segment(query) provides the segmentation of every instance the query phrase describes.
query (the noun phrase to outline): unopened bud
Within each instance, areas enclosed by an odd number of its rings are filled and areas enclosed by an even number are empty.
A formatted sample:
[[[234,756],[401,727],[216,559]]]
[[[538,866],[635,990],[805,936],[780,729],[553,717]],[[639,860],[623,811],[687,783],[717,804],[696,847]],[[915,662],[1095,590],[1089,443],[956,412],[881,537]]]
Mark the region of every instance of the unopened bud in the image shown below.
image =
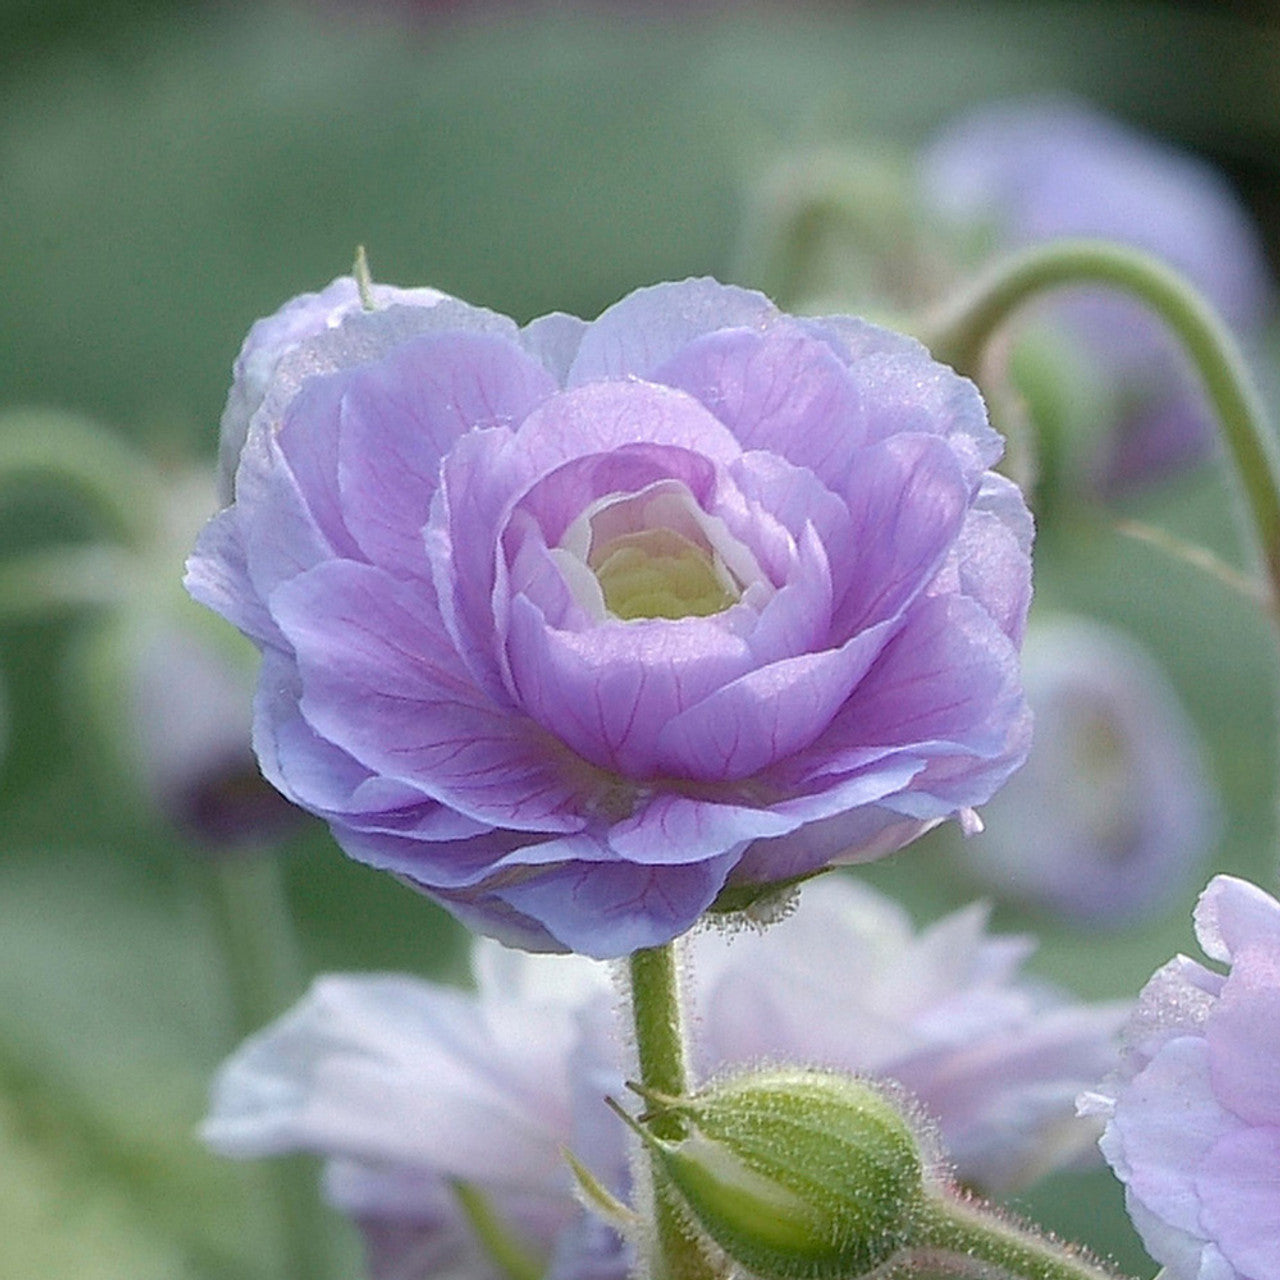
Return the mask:
[[[744,1270],[767,1280],[831,1280],[872,1271],[911,1243],[924,1191],[923,1164],[916,1136],[895,1106],[870,1084],[834,1072],[783,1068],[741,1075],[686,1098],[667,1098],[643,1092],[650,1109],[634,1124],[695,1225]],[[656,1137],[647,1126],[651,1120],[677,1116],[687,1131],[679,1141]]]

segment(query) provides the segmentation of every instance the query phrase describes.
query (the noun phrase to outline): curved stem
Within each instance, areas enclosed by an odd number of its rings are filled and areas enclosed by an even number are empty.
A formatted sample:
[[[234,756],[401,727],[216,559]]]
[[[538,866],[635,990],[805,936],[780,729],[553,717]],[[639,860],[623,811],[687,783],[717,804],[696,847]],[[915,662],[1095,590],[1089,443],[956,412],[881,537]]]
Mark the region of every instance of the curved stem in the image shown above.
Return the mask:
[[[160,486],[152,466],[136,450],[108,430],[81,419],[52,410],[18,409],[0,415],[0,485],[26,475],[44,475],[79,495],[113,535],[130,548],[144,545],[154,537],[157,521]]]
[[[1170,327],[1198,371],[1240,481],[1274,602],[1280,599],[1280,489],[1273,446],[1253,384],[1235,340],[1202,297],[1177,273],[1142,251],[1105,242],[1066,240],[1026,250],[999,262],[936,315],[921,335],[936,357],[971,376],[976,373],[982,352],[995,330],[1029,298],[1068,285],[1102,284],[1138,297]]]
[[[971,1267],[975,1262],[983,1275],[990,1266],[999,1274],[1025,1280],[1116,1280],[1116,1273],[1102,1267],[1071,1247],[1046,1240],[990,1213],[981,1211],[961,1201],[931,1196],[926,1200],[913,1253],[937,1251],[941,1255],[965,1260]]]
[[[654,1092],[679,1098],[689,1092],[676,944],[661,947],[639,950],[630,957],[631,1000],[640,1082]],[[685,1226],[663,1173],[651,1162],[655,1237],[652,1280],[714,1280],[715,1274],[696,1239]],[[655,1118],[650,1127],[656,1138],[678,1141],[685,1136],[685,1120],[674,1111]]]

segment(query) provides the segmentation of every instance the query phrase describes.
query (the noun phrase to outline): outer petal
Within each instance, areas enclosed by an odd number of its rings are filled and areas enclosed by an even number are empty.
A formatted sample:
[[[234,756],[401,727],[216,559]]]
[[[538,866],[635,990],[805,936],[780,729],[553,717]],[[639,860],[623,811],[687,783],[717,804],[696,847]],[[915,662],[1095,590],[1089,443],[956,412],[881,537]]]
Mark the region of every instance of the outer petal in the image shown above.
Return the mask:
[[[265,603],[278,585],[311,568],[341,555],[351,544],[340,519],[320,523],[336,511],[318,495],[316,512],[311,509],[309,498],[285,458],[278,432],[254,432],[242,453],[238,482],[242,495],[233,509],[238,515],[244,558],[253,592]],[[313,384],[302,393],[303,408],[323,396],[326,388]],[[317,453],[324,453],[327,444],[336,450],[336,441],[325,442],[322,438],[316,440]]]
[[[215,1081],[211,1113],[201,1132],[206,1142],[229,1155],[248,1156],[303,1150],[367,1161],[430,1168],[442,1176],[481,1180],[534,1189],[559,1176],[559,1145],[569,1133],[570,1120],[561,1067],[573,1033],[566,1015],[549,1008],[501,1021],[483,1013],[467,996],[411,980],[389,977],[319,979],[307,1000],[288,1016],[248,1042],[222,1069]],[[423,1109],[422,1098],[433,1097],[438,1105]]]
[[[325,375],[375,362],[419,334],[441,332],[498,332],[515,339],[517,329],[511,320],[448,298],[425,305],[406,304],[403,300],[373,311],[355,310],[343,313],[337,326],[323,329],[282,351],[266,382],[243,439],[246,447],[255,436],[275,434],[290,404],[309,381]],[[255,466],[254,454],[241,450],[236,470],[234,492],[239,500],[245,468]],[[236,429],[226,429],[228,458],[236,439]]]
[[[184,585],[195,600],[220,614],[261,646],[272,645],[281,646],[285,643],[263,602],[254,589],[248,569],[240,524],[240,513],[234,508],[228,508],[212,518],[200,533],[194,550],[187,562]]]
[[[689,929],[715,897],[737,855],[737,851],[682,866],[638,866],[625,863],[579,863],[551,869],[518,884],[491,890],[494,897],[519,913],[540,922],[562,947],[603,960],[629,954],[637,949],[659,945]]]
[[[838,316],[798,322],[809,333],[828,343],[852,368],[868,405],[864,443],[873,443],[899,433],[922,433],[943,435],[961,461],[966,476],[973,485],[1003,455],[1003,438],[989,425],[981,396],[973,383],[931,359],[919,341],[855,318]]]
[[[403,344],[383,361],[348,375],[341,403],[341,442],[337,473],[347,524],[368,559],[401,575],[418,567],[427,574],[423,535],[443,458],[459,438],[474,427],[517,426],[537,404],[556,390],[551,375],[513,344],[497,335],[465,333],[429,336]]]
[[[1280,954],[1280,903],[1255,885],[1236,877],[1220,875],[1212,878],[1197,904],[1194,917],[1197,936],[1206,954],[1219,962],[1230,963],[1239,949],[1257,946]]]
[[[560,388],[565,385],[569,370],[589,324],[578,317],[555,311],[536,319],[520,330],[519,340],[522,347],[536,358],[548,370]]]
[[[953,452],[942,442],[926,435],[901,435],[858,453],[855,472],[845,483],[844,494],[850,513],[852,528],[848,557],[854,565],[843,599],[838,601],[833,624],[837,635],[848,635],[898,614],[927,585],[956,538],[967,513],[968,495],[961,469]]]
[[[872,861],[892,853],[921,836],[938,822],[905,817],[881,803],[867,802],[848,809],[837,808],[831,814],[810,819],[793,832],[782,836],[757,840],[744,854],[730,878],[730,884],[755,884],[789,880],[835,864],[853,864]],[[885,780],[883,796],[891,796],[902,790],[924,766],[922,761],[897,756],[892,759],[893,773],[879,769],[876,776]]]
[[[1276,1194],[1280,1171],[1280,1127],[1268,1127],[1231,1134],[1219,1141],[1196,1170],[1196,1190],[1201,1202],[1201,1216],[1208,1234],[1240,1275],[1265,1280],[1280,1275],[1280,1194]]]
[[[987,474],[956,540],[947,579],[953,570],[956,589],[980,603],[1015,644],[1022,643],[1031,597],[1030,553],[1033,535],[1033,520],[1019,488],[997,472]]]
[[[1200,1040],[1184,1036],[1166,1044],[1149,1066],[1124,1087],[1102,1145],[1110,1161],[1123,1160],[1130,1191],[1148,1210],[1178,1230],[1203,1238],[1194,1173],[1201,1160],[1221,1138],[1243,1126],[1225,1112],[1210,1090],[1207,1046]]]
[[[823,776],[838,776],[846,757],[859,763],[868,748],[889,747],[920,758],[955,762],[965,769],[974,761],[991,761],[1007,776],[1021,761],[1026,744],[1010,740],[1011,726],[1018,725],[1022,707],[1015,650],[985,612],[964,597],[934,596],[918,604],[824,734],[815,743],[772,772],[792,789]],[[912,813],[916,817],[944,816],[940,813]],[[955,809],[939,797],[946,813]]]
[[[1239,949],[1217,1004],[1206,1023],[1205,1034],[1211,1057],[1214,1093],[1223,1105],[1248,1124],[1280,1126],[1280,947],[1255,946]]]
[[[359,286],[352,277],[338,277],[321,292],[298,295],[272,316],[259,320],[251,327],[235,363],[234,380],[222,418],[219,460],[224,502],[232,501],[232,480],[252,417],[264,399],[273,374],[287,353],[308,339],[337,326],[347,316],[362,310]],[[408,290],[374,284],[371,290],[376,307],[400,306],[428,308],[445,299],[444,293],[428,288]]]
[[[629,376],[648,378],[682,348],[701,335],[730,327],[764,328],[780,314],[764,295],[702,278],[638,289],[602,313],[586,332],[567,377],[568,386]]]
[[[265,777],[289,799],[332,822],[341,822],[366,832],[386,832],[423,841],[453,841],[490,831],[490,827],[442,805],[419,788],[376,775],[317,733],[303,719],[298,704],[300,688],[293,659],[269,651],[264,655],[263,668],[255,701],[254,748]]]
[[[838,491],[851,473],[854,454],[866,443],[865,403],[855,376],[829,344],[806,334],[798,324],[781,320],[767,328],[733,328],[707,333],[686,345],[652,373],[653,379],[684,390],[698,399],[733,432],[745,449],[778,455],[818,476],[829,488]]]
[[[820,735],[880,654],[886,639],[883,628],[862,632],[838,649],[800,655],[757,667],[667,720],[657,734],[659,769],[696,781],[731,781],[748,777],[808,746]]]
[[[480,822],[527,830],[575,830],[584,825],[578,804],[583,778],[573,779],[574,761],[526,720],[493,706],[457,664],[419,584],[400,583],[373,567],[333,561],[279,588],[271,600],[275,617],[295,649],[302,686],[300,706],[307,723],[324,738],[382,776],[406,782]]]

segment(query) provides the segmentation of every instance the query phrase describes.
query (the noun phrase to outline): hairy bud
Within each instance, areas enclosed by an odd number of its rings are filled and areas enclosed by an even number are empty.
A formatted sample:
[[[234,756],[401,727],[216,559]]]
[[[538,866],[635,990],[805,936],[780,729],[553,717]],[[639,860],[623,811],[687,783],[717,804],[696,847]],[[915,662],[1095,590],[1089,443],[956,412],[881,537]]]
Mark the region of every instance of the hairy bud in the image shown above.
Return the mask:
[[[762,1280],[817,1280],[863,1274],[883,1264],[912,1241],[916,1216],[924,1195],[923,1164],[916,1135],[893,1104],[868,1083],[829,1071],[781,1068],[735,1076],[687,1098],[672,1099],[642,1092],[650,1107],[633,1126],[648,1146],[693,1223],[731,1259]],[[675,1116],[684,1125],[685,1136],[677,1140],[656,1137],[651,1122]]]

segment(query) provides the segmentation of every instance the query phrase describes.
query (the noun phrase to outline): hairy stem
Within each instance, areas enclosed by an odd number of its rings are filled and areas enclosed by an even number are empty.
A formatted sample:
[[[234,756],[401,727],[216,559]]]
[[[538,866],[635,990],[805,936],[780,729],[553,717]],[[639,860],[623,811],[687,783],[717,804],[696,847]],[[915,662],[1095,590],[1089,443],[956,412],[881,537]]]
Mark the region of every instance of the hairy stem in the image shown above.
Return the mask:
[[[1051,1241],[960,1200],[929,1196],[917,1236],[917,1249],[927,1254],[935,1250],[944,1272],[947,1258],[963,1260],[961,1270],[975,1267],[982,1274],[994,1273],[1024,1280],[1117,1280],[1116,1273],[1101,1266],[1073,1246]]]
[[[640,1080],[648,1090],[677,1098],[688,1092],[688,1082],[678,968],[675,943],[638,951],[630,957],[631,1002]],[[683,1218],[662,1172],[651,1162],[654,1226],[652,1280],[715,1280],[716,1273]],[[684,1118],[672,1112],[655,1118],[649,1127],[656,1138],[677,1142],[686,1135]]]

